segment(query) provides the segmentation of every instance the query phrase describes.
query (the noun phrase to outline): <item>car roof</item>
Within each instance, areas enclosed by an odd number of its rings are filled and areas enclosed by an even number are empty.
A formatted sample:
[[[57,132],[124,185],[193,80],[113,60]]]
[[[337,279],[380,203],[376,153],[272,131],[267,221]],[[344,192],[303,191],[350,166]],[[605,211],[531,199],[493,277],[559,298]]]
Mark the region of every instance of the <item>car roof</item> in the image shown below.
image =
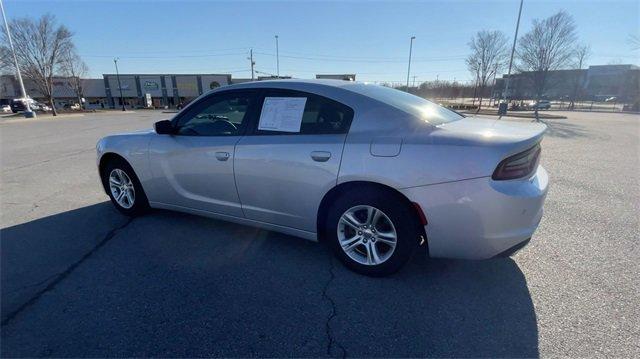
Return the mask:
[[[258,88],[269,87],[275,84],[280,85],[280,84],[299,85],[320,86],[343,87],[349,86],[351,84],[357,83],[357,82],[341,80],[327,79],[279,79],[275,80],[264,80],[248,82],[244,82],[239,84],[230,85],[230,87],[247,87]]]
[[[278,80],[266,80],[240,83],[219,88],[221,90],[231,89],[268,88],[278,88],[304,91],[339,89],[354,92],[369,97],[364,90],[365,87],[372,86],[378,86],[371,83],[351,81],[327,79],[280,79]]]

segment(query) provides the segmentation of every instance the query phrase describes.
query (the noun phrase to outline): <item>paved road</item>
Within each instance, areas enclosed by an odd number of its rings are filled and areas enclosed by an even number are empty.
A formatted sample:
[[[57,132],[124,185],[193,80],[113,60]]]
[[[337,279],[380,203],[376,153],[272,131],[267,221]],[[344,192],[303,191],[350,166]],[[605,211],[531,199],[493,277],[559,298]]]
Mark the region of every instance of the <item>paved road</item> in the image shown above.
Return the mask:
[[[352,274],[339,265],[322,245],[279,234],[193,216],[160,211],[132,221],[116,213],[101,190],[95,168],[94,147],[97,138],[109,133],[149,127],[154,121],[168,116],[159,112],[111,113],[48,120],[0,122],[1,156],[1,287],[2,311],[1,356],[15,356],[417,356],[507,356],[511,357],[558,356],[640,356],[640,250],[638,244],[640,201],[639,147],[640,123],[638,116],[570,112],[567,120],[549,120],[550,129],[543,145],[543,164],[550,172],[552,183],[542,223],[531,244],[513,258],[475,262],[415,258],[406,269],[391,278],[373,279]]]

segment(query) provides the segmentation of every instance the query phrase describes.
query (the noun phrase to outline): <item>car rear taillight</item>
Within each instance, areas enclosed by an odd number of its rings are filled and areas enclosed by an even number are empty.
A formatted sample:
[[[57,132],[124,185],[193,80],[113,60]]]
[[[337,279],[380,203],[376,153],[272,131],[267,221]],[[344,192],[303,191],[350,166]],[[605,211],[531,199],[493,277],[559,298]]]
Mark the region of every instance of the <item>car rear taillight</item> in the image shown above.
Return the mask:
[[[535,145],[535,146],[525,151],[509,157],[499,163],[491,178],[497,180],[510,180],[525,177],[531,174],[538,166],[541,149],[540,143]]]

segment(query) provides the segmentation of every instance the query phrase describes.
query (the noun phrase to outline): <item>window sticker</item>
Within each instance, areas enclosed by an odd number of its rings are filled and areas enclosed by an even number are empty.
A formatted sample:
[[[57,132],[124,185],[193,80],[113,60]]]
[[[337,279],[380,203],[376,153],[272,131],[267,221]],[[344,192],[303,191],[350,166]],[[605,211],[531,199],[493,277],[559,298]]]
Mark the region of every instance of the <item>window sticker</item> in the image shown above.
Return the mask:
[[[264,101],[260,117],[258,130],[289,132],[300,132],[301,124],[307,97],[266,97]]]

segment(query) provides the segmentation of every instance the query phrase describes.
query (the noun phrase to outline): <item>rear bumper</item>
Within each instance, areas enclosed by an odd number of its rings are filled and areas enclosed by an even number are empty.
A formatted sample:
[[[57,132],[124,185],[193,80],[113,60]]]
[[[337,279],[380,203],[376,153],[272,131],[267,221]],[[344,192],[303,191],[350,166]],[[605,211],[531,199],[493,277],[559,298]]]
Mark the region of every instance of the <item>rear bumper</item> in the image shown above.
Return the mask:
[[[540,165],[535,174],[527,179],[504,181],[495,181],[487,177],[427,186],[414,187],[401,190],[410,200],[419,204],[427,217],[428,223],[425,227],[430,257],[438,257],[472,259],[487,259],[504,253],[511,254],[509,250],[513,248],[517,250],[526,244],[537,228],[543,213],[543,204],[548,188],[548,174]]]

